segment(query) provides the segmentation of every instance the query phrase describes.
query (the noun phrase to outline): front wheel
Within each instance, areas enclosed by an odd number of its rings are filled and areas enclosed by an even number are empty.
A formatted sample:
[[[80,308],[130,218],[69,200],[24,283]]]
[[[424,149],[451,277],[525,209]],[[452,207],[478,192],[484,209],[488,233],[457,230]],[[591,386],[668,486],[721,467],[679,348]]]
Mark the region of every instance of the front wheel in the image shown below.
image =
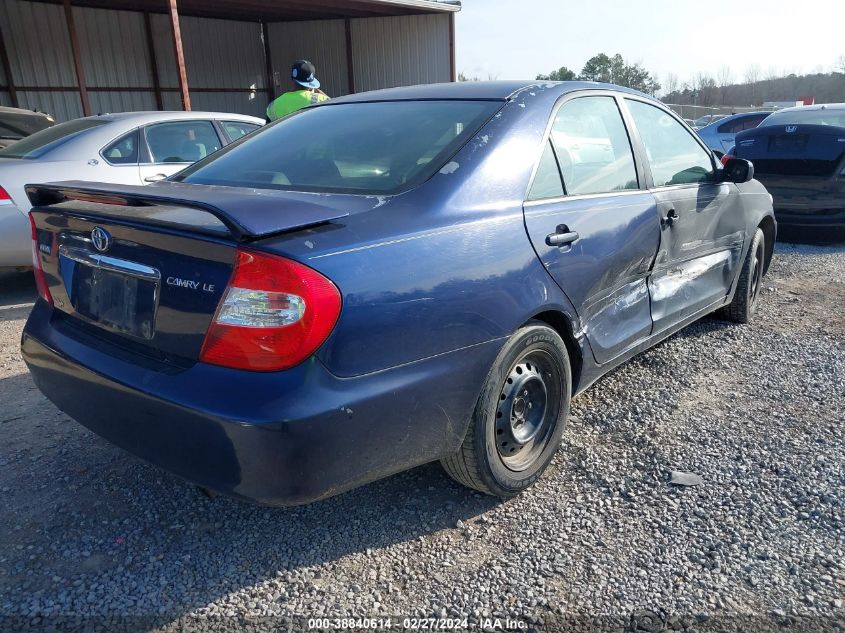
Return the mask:
[[[478,400],[463,444],[455,454],[441,460],[443,467],[452,478],[464,485],[488,494],[505,498],[514,496],[535,482],[550,463],[560,444],[568,413],[571,394],[571,369],[565,344],[558,333],[544,324],[532,323],[516,332],[501,350],[486,380]]]
[[[763,271],[765,267],[765,237],[762,229],[758,228],[755,233],[740,274],[733,300],[721,310],[721,314],[729,320],[739,323],[748,323],[755,312],[762,284]]]

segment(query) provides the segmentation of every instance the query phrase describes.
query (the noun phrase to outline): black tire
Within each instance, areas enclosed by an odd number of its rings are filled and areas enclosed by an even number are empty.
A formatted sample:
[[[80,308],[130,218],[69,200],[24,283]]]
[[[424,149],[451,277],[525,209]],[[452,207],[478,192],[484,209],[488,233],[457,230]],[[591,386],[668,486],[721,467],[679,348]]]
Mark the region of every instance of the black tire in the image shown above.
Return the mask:
[[[749,323],[756,309],[761,287],[766,255],[765,238],[762,229],[758,228],[751,243],[742,268],[734,297],[731,303],[722,308],[720,312],[721,316],[731,321],[739,323]]]
[[[499,353],[480,394],[463,444],[456,453],[441,460],[444,469],[457,482],[484,493],[504,498],[513,497],[537,481],[551,461],[560,444],[569,410],[571,394],[571,368],[565,343],[557,332],[544,324],[532,322],[515,333]]]

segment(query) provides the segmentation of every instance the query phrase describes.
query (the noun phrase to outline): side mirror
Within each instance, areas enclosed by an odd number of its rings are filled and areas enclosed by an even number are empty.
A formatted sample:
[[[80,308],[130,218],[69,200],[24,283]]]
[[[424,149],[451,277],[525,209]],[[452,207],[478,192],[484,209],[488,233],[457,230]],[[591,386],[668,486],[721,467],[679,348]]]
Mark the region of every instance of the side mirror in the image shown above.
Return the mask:
[[[754,164],[747,160],[732,157],[725,161],[723,169],[723,180],[739,184],[748,182],[754,178]]]

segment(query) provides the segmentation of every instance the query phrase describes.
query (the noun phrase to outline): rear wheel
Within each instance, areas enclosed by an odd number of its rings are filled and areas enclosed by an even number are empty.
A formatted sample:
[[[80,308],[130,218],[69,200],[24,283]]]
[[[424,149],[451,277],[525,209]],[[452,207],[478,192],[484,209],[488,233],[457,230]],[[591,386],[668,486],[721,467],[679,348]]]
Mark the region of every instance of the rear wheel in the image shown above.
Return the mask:
[[[753,239],[742,268],[734,297],[731,303],[721,309],[721,313],[725,318],[738,323],[748,323],[755,312],[762,284],[763,271],[765,267],[765,237],[762,229],[758,228]]]
[[[571,371],[566,347],[559,334],[545,324],[530,324],[513,335],[500,352],[486,381],[474,411],[472,420],[461,448],[454,454],[441,461],[447,473],[460,483],[485,493],[505,498],[514,496],[535,482],[550,463],[560,444],[568,413],[571,394]]]

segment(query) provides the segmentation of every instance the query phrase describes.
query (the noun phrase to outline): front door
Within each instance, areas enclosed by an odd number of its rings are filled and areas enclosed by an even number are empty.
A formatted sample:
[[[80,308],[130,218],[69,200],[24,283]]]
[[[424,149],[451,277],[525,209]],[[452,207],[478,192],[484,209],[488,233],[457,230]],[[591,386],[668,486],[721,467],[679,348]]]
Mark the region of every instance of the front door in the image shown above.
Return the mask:
[[[652,194],[640,188],[642,173],[637,171],[630,141],[615,96],[605,95],[574,97],[564,102],[557,112],[524,208],[526,226],[533,245],[545,267],[575,307],[597,363],[607,362],[650,335],[652,328],[647,280],[660,240],[660,229]]]
[[[143,130],[148,155],[140,166],[139,173],[141,184],[149,184],[170,176],[221,148],[222,143],[214,124],[209,120],[185,120],[159,123],[146,126]]]
[[[736,276],[745,235],[744,216],[737,207],[739,192],[734,184],[717,182],[715,165],[712,153],[671,114],[654,104],[632,98],[624,98],[638,136],[648,171],[649,183],[656,202],[660,225],[660,245],[650,283],[654,329],[658,332],[699,312],[726,297]]]

